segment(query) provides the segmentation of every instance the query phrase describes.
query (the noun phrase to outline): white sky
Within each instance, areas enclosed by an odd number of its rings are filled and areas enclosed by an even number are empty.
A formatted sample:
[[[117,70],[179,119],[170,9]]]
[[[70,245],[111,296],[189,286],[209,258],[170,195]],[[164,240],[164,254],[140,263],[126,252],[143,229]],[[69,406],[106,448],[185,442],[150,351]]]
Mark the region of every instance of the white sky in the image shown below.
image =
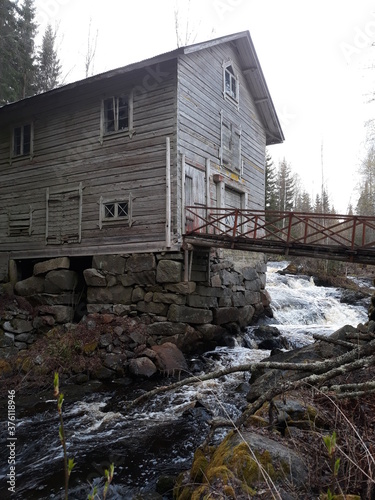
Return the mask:
[[[291,164],[292,170],[300,175],[304,187],[314,199],[321,188],[323,171],[324,184],[337,211],[345,214],[349,202],[356,203],[358,176],[356,172],[364,153],[366,134],[365,121],[375,117],[375,103],[369,104],[370,93],[374,91],[375,71],[375,30],[375,3],[368,0],[282,0],[189,0],[90,0],[35,0],[41,35],[47,23],[59,23],[58,47],[66,83],[84,78],[90,18],[92,39],[98,29],[97,49],[94,64],[94,74],[144,59],[177,48],[174,14],[176,4],[180,13],[182,35],[186,32],[187,5],[190,5],[188,32],[191,36],[188,42],[193,43],[249,29],[286,138],[284,144],[270,147],[269,151],[276,165],[284,158]],[[323,170],[320,157],[323,143]]]

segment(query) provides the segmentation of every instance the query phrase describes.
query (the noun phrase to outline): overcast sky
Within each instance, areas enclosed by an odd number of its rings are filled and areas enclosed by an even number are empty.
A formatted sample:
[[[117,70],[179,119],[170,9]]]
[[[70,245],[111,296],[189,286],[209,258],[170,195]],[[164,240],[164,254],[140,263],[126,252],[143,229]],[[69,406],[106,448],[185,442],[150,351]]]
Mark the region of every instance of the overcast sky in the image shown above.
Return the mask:
[[[269,149],[275,164],[285,158],[302,180],[304,187],[314,199],[321,189],[322,180],[338,212],[345,213],[349,202],[356,203],[357,170],[364,153],[366,134],[365,121],[375,117],[375,103],[368,103],[375,87],[375,29],[375,3],[367,0],[282,0],[128,0],[36,0],[37,18],[41,34],[48,22],[59,24],[58,35],[59,51],[66,83],[84,78],[89,26],[91,21],[91,38],[98,31],[97,47],[94,63],[94,74],[144,59],[177,48],[174,12],[178,7],[183,43],[187,30],[189,44],[249,29],[286,138],[285,143]]]

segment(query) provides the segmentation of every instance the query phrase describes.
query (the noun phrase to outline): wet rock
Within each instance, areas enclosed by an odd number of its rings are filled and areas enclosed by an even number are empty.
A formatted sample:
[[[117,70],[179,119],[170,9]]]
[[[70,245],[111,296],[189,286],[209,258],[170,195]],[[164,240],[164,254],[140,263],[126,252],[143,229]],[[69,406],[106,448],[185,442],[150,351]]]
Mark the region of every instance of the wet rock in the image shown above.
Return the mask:
[[[188,367],[184,356],[179,348],[175,344],[168,342],[161,345],[156,345],[151,348],[157,355],[155,362],[156,366],[160,371],[169,375],[183,371],[187,371]]]
[[[153,376],[157,372],[157,368],[153,362],[147,357],[140,357],[138,358],[134,358],[129,361],[129,371],[131,375],[135,376],[139,376],[149,378]]]

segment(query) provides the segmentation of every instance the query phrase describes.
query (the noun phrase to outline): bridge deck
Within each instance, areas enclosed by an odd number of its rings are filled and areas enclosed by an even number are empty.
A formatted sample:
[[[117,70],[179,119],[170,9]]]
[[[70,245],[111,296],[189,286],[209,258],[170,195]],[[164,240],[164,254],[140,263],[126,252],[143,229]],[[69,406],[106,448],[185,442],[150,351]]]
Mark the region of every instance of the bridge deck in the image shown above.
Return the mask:
[[[186,230],[183,241],[199,246],[219,247],[237,249],[274,254],[309,257],[369,264],[375,264],[375,217],[331,214],[321,214],[297,212],[285,212],[233,209],[219,209],[215,207],[195,206],[186,208]]]

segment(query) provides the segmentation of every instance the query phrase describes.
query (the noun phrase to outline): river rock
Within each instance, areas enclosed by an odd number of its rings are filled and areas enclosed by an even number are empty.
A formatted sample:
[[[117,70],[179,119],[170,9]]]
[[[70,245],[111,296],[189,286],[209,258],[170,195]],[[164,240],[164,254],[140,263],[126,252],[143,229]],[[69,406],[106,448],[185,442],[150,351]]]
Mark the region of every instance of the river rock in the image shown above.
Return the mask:
[[[153,376],[157,372],[157,368],[151,359],[147,357],[143,356],[144,357],[134,358],[129,361],[129,371],[131,375],[135,376],[139,376],[149,378]]]
[[[151,348],[157,355],[155,362],[158,369],[165,374],[169,375],[183,371],[187,371],[188,367],[185,359],[182,353],[178,347],[174,344],[170,342],[166,342],[161,345],[156,345]]]

